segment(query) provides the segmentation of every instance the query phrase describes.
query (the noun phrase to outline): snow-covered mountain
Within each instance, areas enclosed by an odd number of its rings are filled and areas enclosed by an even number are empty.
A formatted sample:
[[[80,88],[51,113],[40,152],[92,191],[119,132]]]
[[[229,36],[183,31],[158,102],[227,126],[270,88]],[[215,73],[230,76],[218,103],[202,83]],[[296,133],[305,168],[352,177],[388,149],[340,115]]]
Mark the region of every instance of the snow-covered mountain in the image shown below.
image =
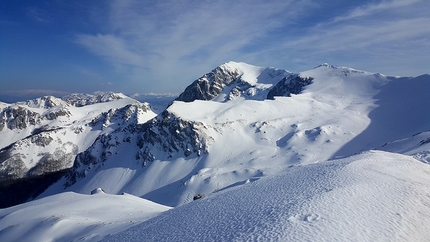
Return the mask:
[[[296,73],[278,69],[258,67],[243,63],[229,62],[220,66],[193,82],[163,112],[152,113],[146,105],[125,97],[108,102],[82,105],[76,95],[73,102],[62,99],[61,109],[67,115],[59,116],[52,123],[65,119],[68,125],[51,124],[40,133],[30,133],[48,123],[41,117],[39,123],[27,121],[27,135],[19,136],[10,130],[11,144],[1,150],[0,157],[18,157],[15,153],[34,158],[45,148],[31,143],[31,136],[44,135],[32,139],[41,141],[53,139],[52,148],[48,148],[51,155],[71,138],[75,126],[82,127],[82,139],[73,138],[72,143],[78,145],[77,152],[68,151],[74,158],[65,174],[38,197],[48,200],[63,192],[88,193],[99,186],[111,195],[124,192],[171,207],[181,206],[159,217],[175,220],[197,205],[196,212],[211,208],[207,214],[217,213],[217,208],[226,207],[228,216],[238,216],[238,223],[244,223],[242,228],[234,227],[224,236],[216,236],[219,227],[213,226],[206,238],[227,240],[261,238],[269,234],[270,221],[283,226],[273,226],[275,233],[292,229],[296,234],[307,227],[299,221],[318,221],[322,225],[314,228],[322,230],[337,223],[332,216],[339,215],[341,223],[347,220],[346,214],[335,212],[337,204],[329,200],[338,196],[344,201],[360,201],[357,206],[347,205],[346,209],[365,209],[358,223],[371,218],[376,210],[368,209],[366,204],[379,202],[370,198],[376,193],[383,197],[379,200],[399,208],[399,214],[405,215],[401,202],[403,187],[413,188],[416,196],[422,198],[424,203],[430,202],[429,181],[425,176],[430,158],[430,101],[427,97],[430,89],[430,76],[408,77],[393,77],[325,64],[308,71]],[[286,206],[274,210],[266,216],[246,217],[235,213],[235,209],[244,213],[253,211],[264,202],[263,198],[252,195],[265,192],[275,198],[290,191],[296,205]],[[416,180],[413,176],[402,177],[397,190],[368,188],[363,191],[363,201],[358,193],[364,181],[377,184],[391,181],[389,177],[398,176],[404,166],[418,169]],[[18,106],[41,115],[60,105],[43,104]],[[398,227],[396,223],[377,227],[384,232],[373,234],[378,238]],[[184,239],[203,233],[204,227],[197,226],[182,235]],[[224,200],[229,196],[242,196],[246,198],[225,207]],[[373,159],[378,163],[376,171],[381,176],[374,176],[367,171]],[[381,216],[383,223],[391,220],[391,210],[382,210]],[[413,231],[419,231],[420,222],[405,220]],[[307,200],[315,204],[316,213],[305,212]],[[298,236],[280,235],[273,240],[282,239],[301,240]],[[148,229],[150,233],[142,236],[161,238],[156,229]],[[203,201],[189,204],[197,194],[205,194]],[[278,184],[287,183],[294,187],[305,182],[301,189],[289,189]],[[277,219],[286,214],[300,222],[292,226],[294,221]],[[213,223],[228,224],[221,216],[214,216]],[[320,183],[335,186],[327,190],[317,188]],[[147,222],[149,227],[158,223],[158,217]],[[283,205],[274,199],[269,202],[274,207]],[[406,234],[388,238],[413,238]],[[16,143],[25,141],[29,144],[14,147]],[[309,191],[309,197],[303,197],[302,191]],[[386,152],[368,152],[375,148]],[[354,232],[344,228],[346,236]],[[1,104],[2,110],[8,109],[9,105]],[[255,231],[257,224],[267,224]],[[247,204],[240,210],[237,203]],[[26,174],[30,174],[32,168],[27,166]],[[361,237],[369,241],[373,236]],[[338,194],[352,192],[351,196]],[[324,240],[331,240],[333,233]],[[411,212],[406,216],[416,216]],[[114,241],[121,237],[111,237]],[[331,196],[330,190],[337,195]]]
[[[72,167],[78,154],[88,149],[100,134],[108,133],[120,126],[130,123],[142,123],[155,116],[147,104],[143,104],[122,94],[107,93],[103,95],[99,94],[98,99],[94,101],[94,96],[86,95],[81,101],[71,100],[72,95],[62,99],[49,96],[27,101],[10,104],[3,104],[0,110],[0,133],[2,138],[0,142],[0,183],[8,184],[25,179],[38,178],[42,176],[64,171]],[[2,196],[2,205],[6,197],[13,205],[14,199],[9,196]],[[88,106],[74,105],[85,102]],[[0,194],[5,195],[4,191],[0,189]],[[92,103],[90,106],[89,99]]]
[[[272,68],[261,68],[242,63],[228,62],[193,82],[163,113],[145,123],[122,126],[111,132],[100,135],[92,146],[79,155],[71,172],[59,182],[46,191],[44,195],[55,194],[63,190],[87,193],[95,187],[103,187],[106,191],[116,194],[124,191],[170,206],[177,206],[191,201],[194,195],[200,193],[208,194],[226,187],[263,176],[277,173],[280,168],[294,165],[305,165],[336,158],[348,156],[367,150],[377,148],[388,142],[410,137],[416,133],[429,130],[430,116],[422,117],[430,105],[423,92],[429,84],[423,77],[411,78],[397,78],[324,64],[311,70],[296,74]],[[397,100],[401,100],[401,93],[414,91],[416,95],[408,98],[408,110],[404,110]],[[392,127],[412,119],[420,121],[392,131]],[[381,116],[373,121],[371,114]],[[366,136],[368,128],[376,129]],[[383,107],[385,114],[378,114]]]
[[[180,94],[176,101],[191,102],[195,100],[209,100],[226,101],[234,99],[238,97],[243,97],[247,99],[260,100],[266,99],[269,91],[273,89],[274,85],[287,81],[289,84],[289,80],[294,75],[289,71],[272,68],[264,68],[251,65],[245,63],[229,62],[215,68],[215,69],[199,78],[186,88],[184,92]],[[279,91],[271,95],[283,96],[283,93]],[[279,81],[285,79],[283,82]]]
[[[113,234],[131,227],[155,216],[171,208],[158,204],[127,194],[118,195],[106,194],[100,188],[92,195],[77,194],[72,192],[63,193],[16,206],[6,209],[0,210],[0,241],[74,241],[78,240],[95,241],[100,240],[104,237]]]
[[[62,97],[62,100],[74,106],[78,107],[99,103],[103,103],[112,101],[120,99],[128,98],[127,96],[121,93],[117,93],[109,92],[106,93],[102,92],[97,92],[93,94],[88,94],[76,93],[72,94]]]

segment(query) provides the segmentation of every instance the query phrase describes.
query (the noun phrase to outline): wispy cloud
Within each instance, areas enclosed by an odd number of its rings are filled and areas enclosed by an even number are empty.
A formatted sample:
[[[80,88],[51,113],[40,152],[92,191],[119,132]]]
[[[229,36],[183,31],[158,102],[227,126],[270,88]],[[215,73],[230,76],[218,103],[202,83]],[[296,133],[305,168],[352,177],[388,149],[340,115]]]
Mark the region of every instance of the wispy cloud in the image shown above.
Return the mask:
[[[366,24],[343,24],[332,27],[321,27],[313,30],[310,34],[298,39],[286,43],[285,46],[289,48],[300,49],[313,49],[316,51],[324,53],[343,50],[351,50],[381,45],[388,47],[394,44],[410,43],[411,41],[430,36],[430,29],[428,25],[430,18],[417,18],[413,19],[403,19],[384,23]]]
[[[385,0],[384,1],[377,3],[370,3],[356,8],[352,11],[346,15],[340,16],[335,17],[333,22],[339,22],[353,19],[358,18],[365,16],[369,16],[386,11],[391,11],[391,10],[409,6],[415,3],[422,1],[423,0],[393,0],[389,1]]]
[[[322,61],[334,60],[339,63],[371,71],[379,71],[389,74],[408,75],[414,73],[422,73],[430,71],[424,64],[430,53],[430,19],[427,11],[430,6],[429,1],[400,1],[385,1],[358,7],[347,13],[328,21],[319,23],[313,27],[307,29],[303,35],[297,38],[286,41],[281,49],[286,50],[297,55],[304,53],[310,58]]]
[[[48,23],[52,21],[50,15],[45,10],[40,8],[32,7],[33,8],[28,8],[26,12],[28,17],[33,20],[42,23]]]
[[[312,6],[312,1],[220,1],[215,2],[211,1],[157,1],[152,3],[137,1],[113,1],[111,7],[109,22],[108,33],[102,34],[79,34],[75,40],[93,53],[104,58],[117,67],[124,65],[136,67],[130,75],[135,76],[142,73],[142,68],[152,72],[148,76],[158,80],[174,79],[176,75],[185,75],[190,72],[190,67],[197,72],[191,74],[195,78],[197,74],[231,59],[240,60],[240,50],[254,41],[266,38],[269,32],[289,24],[296,18],[301,9]]]
[[[49,95],[58,96],[63,96],[69,94],[68,92],[54,90],[42,89],[22,89],[24,90],[6,91],[0,91],[1,96],[2,95],[19,96],[30,96],[28,95],[43,96]]]
[[[337,16],[322,16],[322,12],[331,10],[337,4],[311,0],[297,1],[189,1],[149,1],[120,0],[111,2],[109,15],[105,24],[98,33],[86,34],[82,33],[76,36],[76,42],[88,49],[92,53],[103,58],[114,66],[128,78],[149,88],[161,87],[161,91],[180,91],[176,89],[166,90],[167,85],[182,88],[195,78],[217,65],[230,60],[247,61],[256,64],[265,64],[295,71],[301,67],[309,68],[321,62],[329,62],[334,59],[339,63],[363,69],[379,64],[380,70],[391,73],[402,64],[401,60],[395,63],[392,59],[410,54],[410,73],[425,68],[421,62],[429,55],[430,19],[428,12],[430,4],[428,0],[397,0],[367,1],[347,11],[337,11]],[[391,54],[391,61],[385,61]]]
[[[76,41],[89,49],[93,53],[99,56],[105,57],[111,62],[116,65],[121,65],[123,64],[128,65],[139,66],[144,67],[144,58],[140,55],[130,50],[127,44],[123,38],[108,34],[104,35],[100,34],[96,35],[89,35],[79,34]]]

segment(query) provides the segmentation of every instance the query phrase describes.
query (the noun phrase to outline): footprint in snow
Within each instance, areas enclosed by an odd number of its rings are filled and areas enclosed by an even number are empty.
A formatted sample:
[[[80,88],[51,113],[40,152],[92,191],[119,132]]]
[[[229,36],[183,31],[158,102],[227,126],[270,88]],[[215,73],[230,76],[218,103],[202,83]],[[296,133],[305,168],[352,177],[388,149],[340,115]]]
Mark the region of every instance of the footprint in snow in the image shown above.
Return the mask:
[[[313,222],[319,220],[319,217],[321,217],[317,214],[307,214],[303,216],[303,221],[308,222]]]
[[[318,220],[319,220],[320,216],[317,214],[301,214],[303,215],[298,215],[292,216],[288,219],[291,221],[295,221],[308,222],[314,222]]]

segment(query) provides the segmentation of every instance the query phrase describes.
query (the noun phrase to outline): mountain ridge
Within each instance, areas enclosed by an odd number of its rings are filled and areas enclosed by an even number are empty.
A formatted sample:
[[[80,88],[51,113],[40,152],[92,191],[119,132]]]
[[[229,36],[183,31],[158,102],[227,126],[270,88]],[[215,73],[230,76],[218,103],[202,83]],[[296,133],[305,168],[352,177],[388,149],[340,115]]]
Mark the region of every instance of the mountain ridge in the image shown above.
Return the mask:
[[[155,116],[148,104],[144,104],[120,94],[107,93],[95,95],[84,95],[82,100],[88,105],[75,105],[74,100],[67,102],[62,99],[48,96],[27,101],[6,105],[0,109],[0,129],[0,133],[2,137],[0,149],[0,193],[4,195],[7,188],[6,184],[14,184],[21,181],[26,182],[32,179],[40,180],[45,176],[56,173],[62,173],[73,166],[76,156],[90,147],[99,134],[109,132],[116,125],[125,125],[132,116],[135,123],[143,122]]]
[[[247,95],[247,89],[256,87],[259,82],[253,82],[254,86],[243,88],[235,98],[225,98],[237,87],[243,83],[241,71],[236,68],[235,64],[228,63],[214,69],[215,73],[204,75],[191,84],[179,97],[189,93],[190,87],[196,87],[196,82],[216,83],[217,93],[207,89],[193,89],[199,96],[202,90],[208,91],[203,95],[211,100],[175,101],[154,120],[140,126],[131,125],[127,134],[122,132],[112,133],[120,144],[124,135],[134,137],[126,146],[117,149],[117,145],[109,145],[109,158],[103,151],[108,151],[101,143],[94,146],[93,150],[100,150],[92,156],[101,162],[85,176],[81,173],[82,182],[73,185],[62,179],[62,184],[68,184],[67,190],[87,193],[95,186],[99,186],[112,193],[123,191],[147,198],[166,205],[175,206],[192,201],[192,194],[212,192],[246,180],[276,173],[277,167],[293,165],[303,165],[353,154],[365,150],[365,142],[371,141],[371,137],[350,149],[338,149],[349,143],[372,122],[366,115],[376,107],[374,98],[387,84],[398,79],[379,74],[361,71],[346,67],[323,65],[301,73],[275,76],[270,85],[259,89],[265,92],[263,96]],[[194,147],[191,141],[199,137],[191,135],[191,139],[183,138],[179,141],[174,139],[175,135],[182,133],[181,128],[157,127],[159,121],[163,121],[169,113],[191,124],[202,124],[205,136],[212,140],[204,152],[188,157],[191,150],[183,147]],[[280,83],[289,84],[296,79],[298,84],[297,92],[283,91],[269,100],[266,95]],[[99,177],[98,170],[120,169],[128,172],[127,177],[115,178]],[[254,70],[246,78],[254,80],[265,70],[277,70],[273,68],[267,69],[246,64],[246,68]],[[156,130],[156,138],[161,130],[167,139],[163,139],[157,147],[151,144],[151,139],[147,135]],[[172,170],[179,163],[184,167],[178,173]],[[145,131],[133,132],[133,128],[146,126]],[[53,194],[59,187],[50,189],[46,194]],[[271,164],[259,163],[266,159],[273,160]],[[154,180],[163,180],[164,175],[169,182],[154,182]],[[261,167],[257,169],[246,169],[247,166]],[[370,147],[375,148],[383,144],[377,143]],[[138,183],[148,184],[139,188]],[[222,79],[223,74],[227,75],[226,80]],[[172,191],[172,184],[178,188]],[[149,173],[156,178],[148,178]],[[108,163],[115,164],[105,168]],[[410,134],[401,134],[406,138]],[[166,196],[170,192],[174,197]],[[231,148],[224,145],[231,144]]]
[[[84,149],[72,144],[71,149],[65,147],[58,151],[56,157],[46,152],[42,159],[55,160],[63,154],[70,157],[67,161],[60,157],[56,170],[48,170],[50,172],[68,169],[81,163],[79,166],[92,164],[96,159],[102,165],[112,154],[119,153],[114,149],[120,144],[134,143],[134,160],[139,161],[144,166],[158,159],[174,160],[182,156],[186,158],[192,154],[198,155],[192,159],[202,160],[209,152],[210,146],[226,138],[225,132],[234,133],[241,129],[239,136],[252,140],[260,136],[260,140],[254,144],[261,147],[262,140],[267,140],[263,147],[270,143],[281,150],[291,146],[291,142],[307,143],[300,137],[315,138],[333,135],[339,131],[328,125],[310,127],[300,130],[300,124],[293,123],[290,127],[284,125],[286,119],[281,114],[277,121],[281,126],[273,126],[290,132],[274,142],[263,134],[269,120],[262,122],[257,119],[251,122],[249,110],[247,116],[249,121],[232,114],[230,110],[245,111],[249,102],[269,100],[275,100],[279,97],[289,97],[300,94],[292,99],[316,102],[322,107],[316,109],[312,106],[302,106],[302,110],[325,109],[325,105],[332,106],[327,110],[355,107],[357,103],[364,102],[373,103],[372,96],[387,84],[398,78],[353,69],[348,67],[334,66],[324,63],[308,71],[295,74],[281,69],[259,67],[240,62],[229,62],[219,66],[190,84],[166,110],[158,115],[152,114],[150,118],[139,120],[137,112],[141,115],[151,109],[147,104],[139,104],[135,101],[119,108],[103,112],[86,121],[85,125],[76,125],[71,129],[77,134],[88,128],[99,130],[97,135],[92,136],[93,142],[88,142]],[[48,96],[28,101],[11,104],[11,106],[26,107],[48,120],[55,120],[63,116],[68,119],[72,114],[68,109],[88,107],[92,105],[128,99],[124,94],[99,93],[91,95],[79,94],[70,95],[60,99]],[[53,134],[60,132],[64,125],[47,125],[39,127],[26,136],[21,141],[12,143],[0,151],[6,159],[0,163],[4,166],[24,158],[20,153],[13,155],[13,150],[21,149],[26,142],[29,148],[35,145],[42,148],[50,145],[61,147],[67,144],[53,143]],[[304,152],[295,151],[289,159],[299,163],[308,162],[314,159]],[[65,183],[65,187],[70,187],[76,178],[84,176],[85,169],[73,175],[67,175],[72,179]],[[364,128],[368,122],[365,117],[359,115],[357,120],[361,127],[357,131]],[[92,146],[97,147],[96,142],[100,142],[97,154],[84,153]],[[344,153],[341,149],[331,158],[353,154],[352,150]],[[356,133],[349,131],[341,143],[352,139]],[[204,118],[197,115],[206,107],[207,111]],[[205,131],[192,134],[198,130],[197,126],[203,127]],[[250,131],[255,128],[256,135],[249,135]],[[366,110],[355,110],[353,115],[362,112]],[[31,121],[31,126],[43,121]],[[109,140],[115,137],[116,141],[111,145]],[[181,120],[175,124],[168,120]],[[192,97],[181,104],[185,97]],[[28,174],[44,174],[35,171]],[[279,106],[278,112],[285,113]],[[248,124],[251,129],[242,127]],[[278,151],[271,155],[279,156]],[[215,103],[226,103],[224,106]],[[45,153],[39,151],[38,156]],[[191,108],[192,112],[184,111]],[[222,120],[223,115],[228,119]],[[218,113],[218,117],[212,115]],[[326,142],[332,142],[330,138]],[[322,147],[323,143],[317,145]]]
[[[176,235],[185,240],[203,239],[220,240],[272,238],[278,240],[316,239],[351,238],[358,230],[363,231],[356,240],[372,240],[382,238],[411,240],[424,238],[429,234],[424,225],[429,219],[419,214],[430,214],[428,173],[430,160],[430,123],[428,91],[430,87],[430,74],[414,77],[394,77],[326,64],[299,73],[273,68],[256,67],[245,63],[228,62],[195,80],[166,109],[153,112],[150,104],[115,94],[96,96],[74,95],[68,103],[61,99],[46,97],[30,101],[28,105],[0,103],[0,134],[12,143],[5,142],[0,151],[0,178],[6,177],[7,163],[19,164],[18,158],[26,165],[22,173],[39,175],[0,182],[0,198],[11,198],[4,207],[28,201],[24,204],[0,210],[0,237],[6,240],[35,239],[22,234],[44,235],[46,240],[60,238],[99,240],[105,237],[108,241],[166,239]],[[131,211],[120,204],[130,199],[146,206],[147,199],[157,203],[156,217],[115,236],[108,236],[132,226],[124,226],[126,213],[116,218],[102,217],[111,203],[121,211]],[[67,196],[90,203],[90,207],[69,203],[71,213],[35,213],[30,221],[19,219],[16,214],[29,209],[46,207],[39,204],[47,200],[57,212]],[[94,219],[86,227],[72,214],[77,211],[89,214],[82,217]],[[65,161],[68,165],[65,170],[45,173],[43,167],[59,165]],[[70,231],[47,233],[61,224],[67,224],[77,233],[71,236]],[[65,115],[48,115],[63,110]],[[124,192],[136,197],[121,197]],[[130,209],[140,210],[139,206],[130,205]],[[15,180],[8,190],[2,189]],[[95,189],[102,191],[90,197]],[[141,221],[149,219],[144,213]],[[25,194],[18,198],[10,195]],[[15,120],[22,112],[23,118]],[[56,159],[63,156],[70,159]]]

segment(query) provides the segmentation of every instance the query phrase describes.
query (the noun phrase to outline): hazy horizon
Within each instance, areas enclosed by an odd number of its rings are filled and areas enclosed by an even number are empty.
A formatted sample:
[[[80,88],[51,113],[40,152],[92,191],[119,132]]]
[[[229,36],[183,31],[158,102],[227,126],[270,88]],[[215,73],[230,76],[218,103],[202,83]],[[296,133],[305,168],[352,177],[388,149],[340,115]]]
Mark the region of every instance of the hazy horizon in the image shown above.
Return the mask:
[[[363,1],[318,1],[314,0],[292,1],[150,1],[55,1],[4,1],[0,3],[0,51],[1,55],[0,74],[0,101],[9,102],[47,95],[62,96],[72,93],[92,93],[96,91],[108,91],[121,92],[127,95],[150,93],[179,93],[190,83],[220,64],[230,61],[246,62],[253,65],[285,69],[296,73],[310,69],[322,63],[345,66],[372,72],[379,72],[387,75],[414,76],[430,73],[430,33],[429,18],[430,2],[421,0]]]

